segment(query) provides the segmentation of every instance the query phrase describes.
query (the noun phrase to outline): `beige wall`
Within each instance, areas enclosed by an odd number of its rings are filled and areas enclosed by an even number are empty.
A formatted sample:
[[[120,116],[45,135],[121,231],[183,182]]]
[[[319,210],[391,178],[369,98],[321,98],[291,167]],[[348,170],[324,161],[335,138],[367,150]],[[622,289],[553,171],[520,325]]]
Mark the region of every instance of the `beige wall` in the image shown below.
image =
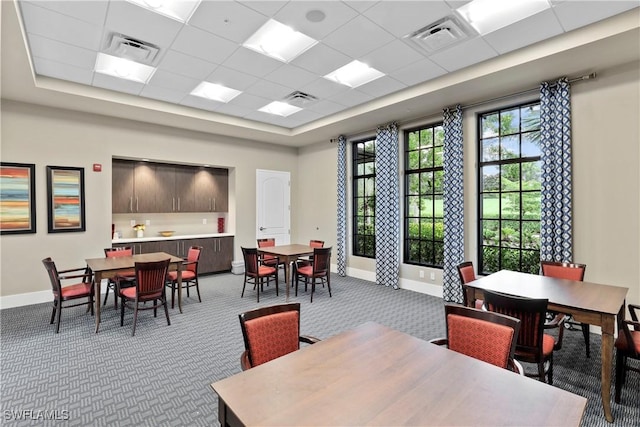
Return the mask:
[[[336,144],[325,141],[298,150],[132,122],[8,102],[2,102],[2,160],[37,164],[37,235],[1,236],[1,296],[48,290],[47,278],[39,260],[52,255],[61,266],[82,265],[85,256],[102,256],[102,249],[110,244],[111,202],[111,184],[110,165],[112,156],[140,157],[197,164],[205,163],[232,168],[230,179],[232,198],[229,225],[236,233],[236,259],[240,259],[239,245],[253,245],[255,237],[255,169],[291,171],[292,241],[303,241],[318,237],[334,247],[336,236]],[[588,264],[586,280],[629,287],[628,302],[640,303],[640,137],[639,133],[640,101],[640,64],[635,63],[612,70],[601,70],[596,80],[572,85],[572,112],[574,179],[574,260]],[[85,168],[87,207],[87,233],[47,234],[45,165],[80,166]],[[476,261],[476,179],[475,112],[525,99],[521,99],[465,110],[465,258]],[[405,287],[431,293],[442,285],[441,270],[434,270],[435,280],[430,279],[430,269],[403,265],[400,274]],[[347,263],[350,271],[364,277],[374,277],[375,263],[368,259],[349,256]],[[103,173],[95,173],[90,170],[93,163],[103,163]],[[425,270],[425,278],[419,278],[419,270]],[[435,117],[424,124],[439,120]]]

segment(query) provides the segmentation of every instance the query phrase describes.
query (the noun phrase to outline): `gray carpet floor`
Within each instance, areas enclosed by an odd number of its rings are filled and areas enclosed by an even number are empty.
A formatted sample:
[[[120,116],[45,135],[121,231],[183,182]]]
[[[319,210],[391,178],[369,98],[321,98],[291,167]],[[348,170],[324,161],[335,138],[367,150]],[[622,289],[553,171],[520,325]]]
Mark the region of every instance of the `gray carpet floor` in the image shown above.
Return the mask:
[[[60,333],[54,334],[54,325],[49,325],[51,304],[41,304],[2,310],[0,314],[0,385],[2,425],[56,425],[63,422],[69,426],[217,426],[217,396],[208,385],[240,371],[239,357],[244,348],[237,314],[250,309],[285,302],[283,284],[278,298],[272,284],[261,297],[260,305],[256,303],[254,291],[248,289],[244,298],[240,298],[243,276],[221,274],[201,279],[202,304],[193,293],[183,301],[184,314],[170,309],[171,327],[160,312],[155,319],[150,311],[140,313],[135,337],[131,337],[132,311],[126,312],[125,327],[119,327],[119,313],[113,309],[111,298],[103,310],[100,333],[94,334],[94,319],[81,307],[64,310]],[[386,288],[361,280],[332,275],[333,298],[325,289],[318,288],[311,305],[308,293],[290,299],[301,304],[301,333],[326,338],[371,320],[427,340],[444,335],[443,303],[440,299],[409,291]],[[586,358],[581,331],[566,331],[563,349],[555,354],[554,386],[585,396],[589,400],[582,426],[640,426],[640,375],[630,371],[623,393],[623,403],[611,405],[615,421],[612,425],[605,421],[600,398],[600,336],[591,334],[591,359]],[[68,419],[64,421],[29,420],[17,421],[12,419],[14,412],[32,411],[33,416],[45,417],[43,411]]]

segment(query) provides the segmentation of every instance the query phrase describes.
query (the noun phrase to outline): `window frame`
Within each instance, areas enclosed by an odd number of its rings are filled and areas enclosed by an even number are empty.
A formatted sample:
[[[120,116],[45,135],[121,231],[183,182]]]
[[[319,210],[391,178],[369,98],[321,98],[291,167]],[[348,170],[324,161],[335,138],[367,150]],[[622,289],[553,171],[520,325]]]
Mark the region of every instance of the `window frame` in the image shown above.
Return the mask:
[[[517,249],[519,253],[518,271],[523,271],[523,254],[528,252],[532,256],[536,256],[539,265],[540,243],[539,239],[537,250],[523,247],[524,223],[538,223],[538,230],[541,223],[541,215],[536,219],[527,219],[523,217],[523,194],[537,193],[541,194],[541,185],[536,189],[523,190],[522,164],[538,163],[541,167],[541,156],[523,156],[522,149],[523,135],[541,131],[539,120],[537,128],[523,131],[522,109],[531,106],[540,106],[540,100],[534,100],[496,108],[476,114],[477,138],[476,148],[477,152],[477,211],[476,215],[477,225],[477,244],[478,274],[485,275],[495,271],[486,269],[484,247],[496,248],[498,253],[497,257],[498,267],[496,271],[503,269],[503,249]],[[519,178],[517,191],[504,191],[501,186],[502,166],[519,164]],[[501,135],[500,113],[515,109],[519,109],[519,129],[517,133]],[[511,135],[518,135],[519,157],[504,159],[500,159],[501,144],[499,138]],[[503,246],[502,234],[504,221],[519,221],[518,247]],[[502,207],[503,194],[517,194],[519,201],[519,219],[503,218]],[[484,166],[498,166],[498,178],[497,191],[483,191],[483,170]],[[498,209],[497,218],[485,218],[483,210],[483,194],[496,193],[498,197]],[[485,220],[498,221],[498,245],[489,245],[484,243],[484,224]],[[498,114],[499,120],[498,125],[499,133],[494,137],[483,138],[483,118],[493,114]],[[498,142],[498,160],[483,161],[483,140],[496,138]],[[537,271],[526,271],[537,275]]]
[[[352,148],[352,195],[351,199],[352,207],[352,244],[351,251],[353,256],[369,258],[375,259],[376,255],[375,246],[375,207],[376,185],[375,179],[377,166],[376,161],[376,136],[355,140],[351,142]],[[357,146],[366,144],[368,142],[373,142],[373,173],[358,175],[358,164],[363,160],[368,160],[364,157],[359,155]],[[373,197],[374,203],[372,210],[373,214],[363,215],[358,215],[358,200],[367,197]],[[358,196],[358,183],[368,179],[373,179],[373,195]],[[373,224],[372,229],[372,233],[359,233],[358,218],[363,218],[365,222],[368,217]],[[361,237],[364,241],[363,245],[372,244],[372,251],[369,253],[365,251],[360,251],[361,245],[357,242]],[[365,149],[362,154],[366,153]],[[366,182],[364,185],[366,190]]]

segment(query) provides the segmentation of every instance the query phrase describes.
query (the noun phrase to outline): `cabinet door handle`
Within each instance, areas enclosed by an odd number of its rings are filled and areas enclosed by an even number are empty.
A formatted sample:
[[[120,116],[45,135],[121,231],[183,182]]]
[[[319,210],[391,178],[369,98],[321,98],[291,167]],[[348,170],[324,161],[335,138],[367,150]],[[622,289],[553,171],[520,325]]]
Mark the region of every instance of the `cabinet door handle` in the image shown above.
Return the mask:
[[[130,212],[133,212],[133,196],[131,196],[130,199]]]
[[[139,211],[138,198],[136,195],[136,212],[137,212]]]
[[[213,198],[213,211],[216,211],[216,200],[217,199]]]
[[[209,211],[212,211],[213,207],[212,209],[212,200],[213,199],[209,198]]]
[[[172,211],[175,211],[175,198],[172,197]]]
[[[178,197],[178,211],[181,211],[181,208],[180,197]]]

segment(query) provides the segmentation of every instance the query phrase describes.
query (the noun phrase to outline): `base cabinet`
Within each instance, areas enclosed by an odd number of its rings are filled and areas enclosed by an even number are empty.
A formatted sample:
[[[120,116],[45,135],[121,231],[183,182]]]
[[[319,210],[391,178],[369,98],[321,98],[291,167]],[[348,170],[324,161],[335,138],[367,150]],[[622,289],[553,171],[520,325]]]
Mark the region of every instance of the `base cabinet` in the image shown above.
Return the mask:
[[[169,240],[150,241],[135,243],[123,243],[113,244],[114,247],[121,247],[132,246],[134,254],[158,252],[165,252],[186,259],[190,246],[200,246],[203,248],[200,256],[198,273],[203,274],[230,271],[233,258],[233,250],[234,236],[226,236],[224,237],[189,239]]]

